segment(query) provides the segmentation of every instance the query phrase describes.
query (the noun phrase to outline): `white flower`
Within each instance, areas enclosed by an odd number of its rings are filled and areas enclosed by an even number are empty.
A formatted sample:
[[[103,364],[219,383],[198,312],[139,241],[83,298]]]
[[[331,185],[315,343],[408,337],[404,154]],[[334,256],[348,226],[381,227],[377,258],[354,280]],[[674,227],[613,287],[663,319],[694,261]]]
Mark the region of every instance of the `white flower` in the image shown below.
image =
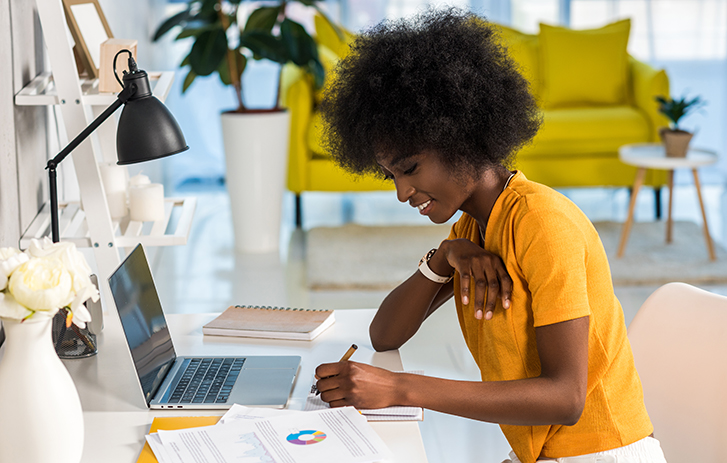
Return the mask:
[[[16,249],[8,247],[0,248],[0,291],[2,291],[6,288],[10,274],[18,267],[29,260],[28,254],[23,253]]]
[[[73,279],[60,260],[55,258],[44,258],[42,259],[32,259],[18,267],[10,277],[8,289],[18,303],[33,311],[53,311],[69,305],[72,301],[75,294],[72,290]]]
[[[39,311],[53,316],[60,308],[68,307],[73,315],[73,323],[81,327],[91,320],[90,313],[84,305],[85,300],[92,299],[95,303],[99,298],[99,292],[90,279],[91,271],[84,257],[72,243],[54,243],[46,237],[43,241],[33,240],[26,254],[11,248],[0,248],[0,316],[23,320]]]
[[[47,237],[42,240],[32,240],[28,252],[32,257],[51,258],[57,258],[61,260],[66,270],[70,273],[73,280],[73,288],[74,292],[78,292],[83,288],[89,286],[93,286],[90,280],[91,270],[82,254],[78,251],[73,243],[64,242],[54,243]]]
[[[22,306],[13,298],[12,294],[0,291],[0,314],[4,317],[19,320],[21,320],[33,314],[33,312]]]

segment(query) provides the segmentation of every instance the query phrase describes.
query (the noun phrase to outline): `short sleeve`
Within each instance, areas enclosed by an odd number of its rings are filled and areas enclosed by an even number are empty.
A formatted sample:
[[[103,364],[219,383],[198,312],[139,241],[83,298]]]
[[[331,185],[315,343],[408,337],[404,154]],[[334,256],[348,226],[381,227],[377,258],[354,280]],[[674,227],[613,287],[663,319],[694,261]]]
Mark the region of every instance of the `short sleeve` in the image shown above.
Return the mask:
[[[449,236],[448,236],[447,240],[459,239],[457,227],[459,221],[453,224],[450,230]]]
[[[516,254],[532,297],[532,308],[535,327],[553,324],[590,315],[587,287],[588,249],[588,240],[581,224],[563,212],[551,209],[526,212],[517,226]]]

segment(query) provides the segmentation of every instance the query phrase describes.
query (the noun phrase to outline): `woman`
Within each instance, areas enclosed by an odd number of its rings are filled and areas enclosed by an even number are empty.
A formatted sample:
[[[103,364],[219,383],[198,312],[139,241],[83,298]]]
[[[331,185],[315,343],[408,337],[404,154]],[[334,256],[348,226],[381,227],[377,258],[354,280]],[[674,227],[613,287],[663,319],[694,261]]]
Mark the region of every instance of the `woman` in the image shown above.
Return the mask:
[[[514,153],[533,138],[540,124],[537,107],[525,81],[499,43],[495,28],[479,17],[452,9],[425,13],[412,21],[386,22],[366,32],[352,44],[351,54],[340,63],[322,104],[329,151],[342,166],[355,173],[379,172],[395,182],[398,199],[413,206],[435,223],[445,223],[459,211],[463,213],[439,248],[426,253],[416,273],[385,297],[370,327],[371,342],[378,351],[399,348],[414,334],[430,314],[453,296],[465,340],[481,371],[482,381],[468,382],[397,373],[354,362],[325,363],[316,369],[322,399],[332,405],[375,408],[393,405],[416,406],[499,424],[513,449],[512,461],[527,463],[585,455],[608,454],[620,462],[665,462],[644,405],[641,385],[635,369],[620,305],[614,294],[606,255],[593,225],[575,205],[554,190],[528,180],[522,172],[508,170]]]

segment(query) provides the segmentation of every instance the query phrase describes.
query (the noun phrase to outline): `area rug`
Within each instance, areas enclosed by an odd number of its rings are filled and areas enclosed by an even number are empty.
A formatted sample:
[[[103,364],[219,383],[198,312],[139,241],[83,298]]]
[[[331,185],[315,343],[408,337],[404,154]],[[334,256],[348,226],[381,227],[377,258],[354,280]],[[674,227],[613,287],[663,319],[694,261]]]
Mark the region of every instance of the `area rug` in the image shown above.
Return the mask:
[[[321,290],[382,290],[394,288],[413,274],[421,257],[448,236],[451,225],[398,226],[372,226],[346,225],[332,228],[314,228],[307,232],[306,256],[307,284],[309,288]],[[714,241],[717,261],[713,262],[709,260],[701,224],[678,221],[674,223],[673,242],[667,245],[665,241],[665,222],[634,222],[624,256],[618,260],[615,256],[623,224],[618,222],[599,222],[595,224],[607,252],[615,285],[650,285],[678,281],[695,284],[727,283],[727,252]]]

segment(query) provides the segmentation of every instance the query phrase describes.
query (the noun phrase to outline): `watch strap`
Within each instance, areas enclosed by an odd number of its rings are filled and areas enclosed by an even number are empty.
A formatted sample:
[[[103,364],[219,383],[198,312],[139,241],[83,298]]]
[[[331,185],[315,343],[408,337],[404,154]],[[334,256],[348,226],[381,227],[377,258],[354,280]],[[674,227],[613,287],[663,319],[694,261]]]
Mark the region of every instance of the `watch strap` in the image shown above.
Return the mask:
[[[442,284],[447,283],[453,278],[453,275],[447,276],[443,276],[439,275],[432,271],[428,265],[428,262],[437,250],[438,249],[434,248],[427,253],[420,261],[419,266],[419,271],[428,279],[436,283]]]

